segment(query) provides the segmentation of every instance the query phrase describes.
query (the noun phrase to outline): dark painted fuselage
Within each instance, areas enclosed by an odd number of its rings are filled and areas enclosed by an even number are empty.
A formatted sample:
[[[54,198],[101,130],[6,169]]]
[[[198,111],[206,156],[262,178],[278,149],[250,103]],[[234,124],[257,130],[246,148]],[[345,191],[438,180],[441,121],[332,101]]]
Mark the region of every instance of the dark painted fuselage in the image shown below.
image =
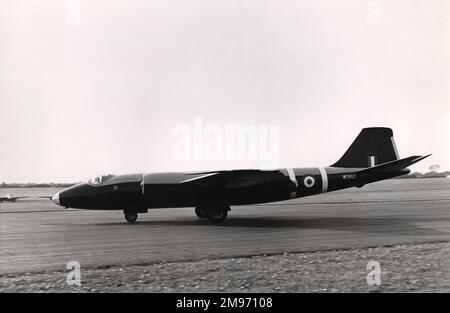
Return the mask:
[[[162,173],[118,175],[110,177],[100,183],[84,183],[73,186],[62,191],[58,195],[59,205],[66,207],[99,210],[133,210],[138,211],[153,208],[186,207],[206,206],[218,199],[228,205],[239,205],[271,202],[287,200],[352,187],[360,187],[368,183],[408,173],[409,170],[396,171],[378,176],[374,175],[367,176],[358,174],[364,169],[358,168],[346,168],[326,167],[324,168],[302,168],[271,170],[244,170],[191,173]]]

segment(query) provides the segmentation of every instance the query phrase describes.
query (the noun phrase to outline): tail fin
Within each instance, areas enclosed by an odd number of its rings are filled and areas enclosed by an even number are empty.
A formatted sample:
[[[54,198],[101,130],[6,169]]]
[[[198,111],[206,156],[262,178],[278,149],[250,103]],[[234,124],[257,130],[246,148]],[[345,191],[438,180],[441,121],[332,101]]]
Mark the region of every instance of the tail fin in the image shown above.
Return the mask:
[[[363,168],[376,166],[376,165],[400,159],[394,142],[392,129],[378,127],[376,128],[364,128],[341,158],[334,164],[330,167],[359,168]]]

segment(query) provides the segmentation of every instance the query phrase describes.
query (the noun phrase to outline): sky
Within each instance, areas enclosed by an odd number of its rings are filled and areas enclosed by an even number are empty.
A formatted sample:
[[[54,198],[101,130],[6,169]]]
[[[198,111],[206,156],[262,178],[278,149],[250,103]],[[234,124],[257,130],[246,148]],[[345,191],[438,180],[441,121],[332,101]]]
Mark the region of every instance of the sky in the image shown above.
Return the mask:
[[[256,130],[259,150],[267,130],[274,165],[281,167],[325,166],[334,163],[345,151],[363,127],[377,126],[392,127],[400,157],[433,153],[431,157],[412,166],[410,170],[426,172],[433,165],[440,164],[440,170],[450,170],[450,4],[447,0],[346,1],[220,0],[123,1],[114,0],[2,0],[0,4],[0,182],[66,182],[83,181],[99,174],[172,171],[186,171],[262,167],[262,153],[241,158],[225,153],[236,145],[227,141],[226,128],[249,127]],[[199,135],[201,144],[213,143],[220,148],[213,158],[198,146]],[[184,153],[180,153],[180,140],[184,141]]]

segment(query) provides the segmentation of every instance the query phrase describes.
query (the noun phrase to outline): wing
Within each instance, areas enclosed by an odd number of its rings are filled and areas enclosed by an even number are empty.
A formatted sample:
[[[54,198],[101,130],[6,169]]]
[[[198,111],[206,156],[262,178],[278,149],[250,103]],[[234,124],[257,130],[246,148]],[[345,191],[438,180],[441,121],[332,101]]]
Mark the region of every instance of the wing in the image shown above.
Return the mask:
[[[276,170],[255,170],[251,169],[249,170],[232,170],[226,171],[202,172],[186,173],[187,179],[181,182],[183,184],[189,184],[201,188],[205,188],[218,190],[218,189],[222,190],[227,189],[253,186],[268,182],[276,176],[279,175],[285,176],[280,171]]]

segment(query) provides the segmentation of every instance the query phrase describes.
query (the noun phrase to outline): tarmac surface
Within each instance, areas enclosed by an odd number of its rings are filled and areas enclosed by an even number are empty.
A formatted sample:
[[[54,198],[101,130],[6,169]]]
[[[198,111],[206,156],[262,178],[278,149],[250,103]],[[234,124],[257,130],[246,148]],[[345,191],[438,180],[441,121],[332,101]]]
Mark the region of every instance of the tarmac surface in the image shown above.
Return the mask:
[[[0,203],[0,275],[39,273],[49,271],[65,271],[68,261],[78,261],[83,268],[107,268],[111,266],[149,265],[157,263],[180,262],[190,262],[208,259],[219,259],[309,252],[430,243],[446,243],[450,241],[450,179],[436,178],[432,179],[406,179],[390,180],[372,184],[360,189],[356,188],[279,203],[233,207],[227,220],[222,224],[215,224],[196,218],[193,208],[152,210],[147,214],[140,214],[136,224],[128,224],[120,211],[92,211],[61,208],[45,199],[27,199],[13,203]],[[0,188],[0,193],[43,195],[50,195],[59,190],[50,188],[9,190]]]

